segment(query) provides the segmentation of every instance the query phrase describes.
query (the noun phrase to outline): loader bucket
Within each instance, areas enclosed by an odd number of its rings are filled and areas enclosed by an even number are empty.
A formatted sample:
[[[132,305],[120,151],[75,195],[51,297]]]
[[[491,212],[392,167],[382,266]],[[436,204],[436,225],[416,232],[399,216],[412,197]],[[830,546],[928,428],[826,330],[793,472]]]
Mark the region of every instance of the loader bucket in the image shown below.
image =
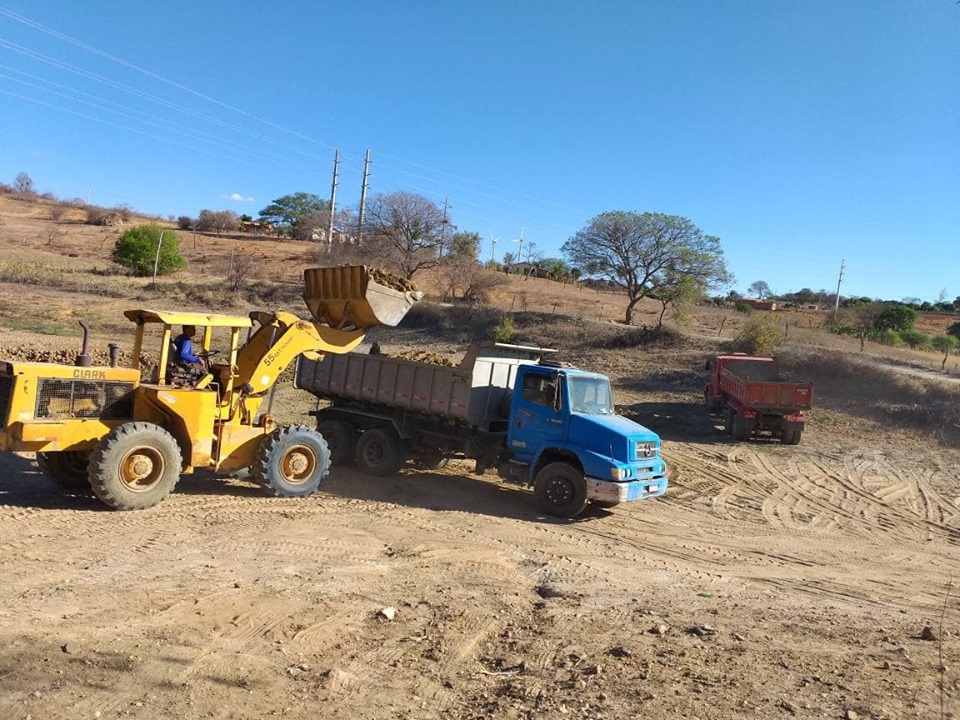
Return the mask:
[[[309,268],[304,271],[304,299],[312,314],[317,321],[339,329],[357,328],[363,329],[379,325],[396,326],[411,308],[423,295],[412,283],[380,271],[363,266],[346,266]]]

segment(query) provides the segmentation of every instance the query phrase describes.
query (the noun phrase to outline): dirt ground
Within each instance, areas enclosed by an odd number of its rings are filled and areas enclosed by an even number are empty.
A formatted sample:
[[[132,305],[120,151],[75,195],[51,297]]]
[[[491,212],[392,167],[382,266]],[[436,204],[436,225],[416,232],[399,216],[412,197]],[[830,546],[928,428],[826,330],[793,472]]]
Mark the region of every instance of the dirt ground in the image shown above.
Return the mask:
[[[591,508],[573,522],[539,515],[528,490],[474,474],[468,462],[429,472],[408,468],[392,479],[375,479],[336,467],[317,495],[303,501],[268,498],[245,477],[185,476],[170,499],[145,512],[113,513],[85,493],[69,494],[44,478],[29,457],[0,454],[0,718],[22,720],[109,718],[478,718],[926,718],[957,717],[960,712],[960,552],[960,450],[826,406],[815,409],[799,447],[765,441],[732,444],[704,413],[697,390],[703,379],[698,351],[599,350],[567,358],[611,375],[620,411],[659,432],[664,441],[670,484],[666,497],[605,510]],[[106,325],[117,299],[0,283],[0,354],[55,341],[23,331],[35,310],[90,308]],[[426,351],[453,356],[464,348],[399,331],[385,337],[383,351]],[[283,422],[307,422],[313,399],[284,382],[274,407]],[[723,317],[713,312],[699,316],[693,332],[711,336]]]
[[[705,416],[687,381],[661,382],[661,393],[634,390],[624,354],[602,353],[595,362],[616,381],[620,409],[661,433],[672,483],[665,498],[588,513],[572,522],[540,516],[525,489],[500,483],[493,474],[477,477],[465,461],[430,473],[408,469],[394,479],[374,480],[348,468],[336,468],[318,495],[306,500],[269,499],[243,477],[185,476],[174,495],[154,509],[132,513],[111,512],[86,495],[69,495],[43,478],[27,457],[0,457],[0,718],[539,718],[940,717],[941,692],[947,718],[957,711],[960,627],[953,581],[960,569],[957,452],[888,438],[872,443],[869,429],[840,436],[811,424],[800,447],[764,442],[733,444]],[[313,399],[285,384],[276,404],[286,421],[303,421]]]

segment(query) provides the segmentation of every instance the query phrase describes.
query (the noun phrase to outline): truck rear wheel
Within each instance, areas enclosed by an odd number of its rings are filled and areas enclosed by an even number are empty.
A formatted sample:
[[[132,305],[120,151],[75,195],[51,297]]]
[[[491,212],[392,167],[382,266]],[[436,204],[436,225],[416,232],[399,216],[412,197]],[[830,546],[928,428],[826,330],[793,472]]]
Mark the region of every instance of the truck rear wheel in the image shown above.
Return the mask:
[[[330,454],[330,460],[333,465],[344,465],[349,463],[353,460],[357,440],[359,432],[356,426],[344,420],[337,419],[321,420],[317,426],[317,430],[326,441]]]
[[[566,462],[554,462],[545,466],[537,473],[534,483],[534,494],[538,507],[547,514],[567,518],[577,517],[587,505],[587,486],[582,473]]]
[[[732,438],[736,441],[744,441],[748,440],[752,432],[753,427],[753,423],[738,413],[735,412],[732,423]]]
[[[94,493],[102,502],[117,510],[133,510],[149,508],[161,502],[171,493],[179,479],[182,465],[181,451],[174,437],[164,429],[149,422],[132,422],[115,427],[100,443],[91,456],[89,464],[89,483]]]
[[[384,477],[396,474],[404,462],[403,453],[399,438],[392,432],[379,428],[375,428],[362,433],[356,445],[356,458],[359,469],[366,474],[380,477]]]
[[[781,438],[782,444],[791,445],[796,445],[800,442],[803,429],[803,425],[796,423],[786,423]]]
[[[724,430],[727,435],[733,437],[734,419],[735,421],[736,414],[733,408],[727,407],[725,411],[724,420]]]
[[[331,463],[330,452],[324,437],[314,430],[302,425],[292,425],[279,428],[265,438],[257,452],[251,471],[251,477],[275,497],[306,497],[315,492],[323,479],[328,475]]]
[[[46,477],[62,487],[75,490],[89,489],[88,469],[91,452],[79,451],[48,452],[37,452],[37,464]]]

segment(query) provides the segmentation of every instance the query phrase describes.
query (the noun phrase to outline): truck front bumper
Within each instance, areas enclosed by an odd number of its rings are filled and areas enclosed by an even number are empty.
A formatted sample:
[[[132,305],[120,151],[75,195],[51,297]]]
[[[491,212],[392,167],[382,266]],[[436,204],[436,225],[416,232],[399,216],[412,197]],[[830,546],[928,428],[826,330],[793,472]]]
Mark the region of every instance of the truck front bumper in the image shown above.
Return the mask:
[[[612,504],[646,499],[664,495],[667,488],[667,477],[662,477],[618,482],[586,477],[588,499]]]

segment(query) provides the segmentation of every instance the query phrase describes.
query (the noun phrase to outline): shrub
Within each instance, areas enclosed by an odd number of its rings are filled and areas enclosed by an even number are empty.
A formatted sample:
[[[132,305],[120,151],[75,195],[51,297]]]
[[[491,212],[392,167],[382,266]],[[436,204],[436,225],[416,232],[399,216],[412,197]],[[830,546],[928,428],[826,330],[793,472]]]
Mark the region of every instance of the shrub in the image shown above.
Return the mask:
[[[115,244],[112,254],[112,259],[119,264],[132,269],[136,274],[145,276],[153,273],[155,260],[157,261],[157,274],[167,274],[184,267],[186,263],[179,253],[179,240],[175,232],[155,225],[139,225],[125,232]],[[161,251],[157,257],[158,245]]]
[[[195,219],[185,215],[181,215],[176,219],[178,229],[183,230],[191,230],[194,228],[196,221]]]
[[[901,304],[893,304],[882,310],[874,319],[873,324],[874,328],[881,331],[886,330],[894,330],[900,332],[912,329],[919,316],[919,312],[915,308]]]
[[[903,342],[907,344],[912,349],[929,347],[930,341],[930,337],[923,333],[912,329],[910,330],[905,330],[900,332],[900,336]]]
[[[771,316],[762,316],[750,320],[734,338],[735,350],[753,355],[772,355],[775,349],[783,340],[783,329],[780,323]]]
[[[900,333],[891,329],[873,331],[871,338],[878,342],[893,347],[900,347],[903,343]]]
[[[496,342],[503,343],[507,343],[512,342],[515,332],[512,320],[509,315],[503,315],[501,318],[495,330],[493,338]]]
[[[739,303],[734,306],[736,311],[750,316],[753,312],[753,307],[745,303]]]

